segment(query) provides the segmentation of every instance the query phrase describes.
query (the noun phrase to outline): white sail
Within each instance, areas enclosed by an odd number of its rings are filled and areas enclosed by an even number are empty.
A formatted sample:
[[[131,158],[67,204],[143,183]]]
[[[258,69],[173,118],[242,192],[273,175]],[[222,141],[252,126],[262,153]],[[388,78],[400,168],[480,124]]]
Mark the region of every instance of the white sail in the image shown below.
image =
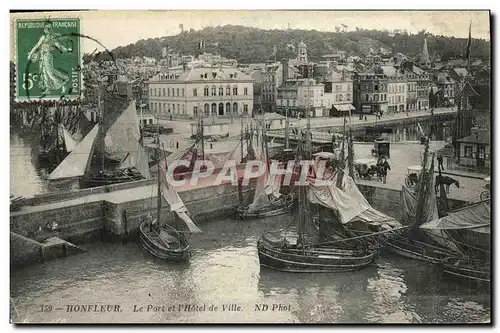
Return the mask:
[[[136,148],[130,152],[124,160],[119,164],[119,169],[134,168],[141,173],[143,177],[147,179],[151,178],[149,167],[148,159],[149,159],[148,155],[143,146],[142,146],[138,140],[136,143]],[[132,135],[129,132],[128,135]]]
[[[91,131],[73,150],[57,167],[48,177],[49,180],[54,180],[71,178],[80,177],[84,175],[92,154],[98,132],[99,125],[96,125]]]
[[[62,136],[64,140],[65,148],[67,152],[71,152],[76,146],[78,142],[74,139],[67,129],[62,125],[63,124],[59,125],[62,132]]]
[[[104,138],[106,156],[112,159],[119,161],[123,160],[127,155],[128,153],[137,149],[136,144],[140,137],[138,119],[134,101],[131,101],[126,109],[110,127],[106,133]],[[124,133],[129,133],[132,135],[127,135]]]
[[[168,175],[165,168],[165,163],[161,162],[158,166],[159,166],[159,172],[161,191],[163,197],[171,207],[171,211],[176,213],[185,223],[191,233],[202,233],[202,230],[197,227],[196,225],[187,214],[188,211],[175,189],[171,186],[167,180],[168,179]]]

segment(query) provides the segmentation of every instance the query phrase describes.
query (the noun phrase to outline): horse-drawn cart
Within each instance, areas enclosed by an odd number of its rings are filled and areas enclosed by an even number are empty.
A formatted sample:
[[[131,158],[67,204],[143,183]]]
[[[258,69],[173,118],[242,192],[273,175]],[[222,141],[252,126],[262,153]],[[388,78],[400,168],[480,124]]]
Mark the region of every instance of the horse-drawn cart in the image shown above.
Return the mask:
[[[377,175],[377,161],[373,159],[365,158],[361,159],[359,159],[354,161],[354,174],[355,178],[364,179],[370,180],[373,176]]]
[[[480,193],[480,200],[482,201],[486,201],[490,199],[490,195],[491,181],[490,177],[489,177],[484,178],[484,179],[486,183],[484,186],[484,188],[485,190]]]
[[[407,176],[405,180],[405,185],[409,188],[411,188],[415,186],[418,182],[418,180],[422,171],[422,166],[420,165],[416,165],[412,166],[409,166],[407,170]]]

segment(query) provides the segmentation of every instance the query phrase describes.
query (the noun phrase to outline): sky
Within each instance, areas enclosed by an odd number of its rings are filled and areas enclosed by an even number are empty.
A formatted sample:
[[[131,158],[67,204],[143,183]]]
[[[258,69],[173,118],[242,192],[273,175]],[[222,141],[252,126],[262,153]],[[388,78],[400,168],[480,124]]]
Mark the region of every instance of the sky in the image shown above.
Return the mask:
[[[347,25],[347,30],[355,30],[356,26],[365,29],[391,30],[400,29],[415,33],[423,29],[433,34],[453,36],[467,39],[470,21],[473,38],[490,39],[489,13],[485,11],[330,11],[196,11],[162,11],[158,10],[124,11],[100,11],[83,12],[20,13],[10,14],[11,20],[11,32],[15,18],[32,17],[39,14],[41,18],[72,17],[81,17],[82,34],[96,38],[107,48],[111,50],[119,46],[124,46],[142,39],[152,38],[175,35],[180,32],[179,24],[183,24],[185,30],[193,29],[198,30],[208,26],[239,25],[269,29],[300,29],[324,31],[335,31],[335,26]],[[95,42],[87,40],[82,42],[82,50],[86,53],[92,53],[95,49],[102,50]]]

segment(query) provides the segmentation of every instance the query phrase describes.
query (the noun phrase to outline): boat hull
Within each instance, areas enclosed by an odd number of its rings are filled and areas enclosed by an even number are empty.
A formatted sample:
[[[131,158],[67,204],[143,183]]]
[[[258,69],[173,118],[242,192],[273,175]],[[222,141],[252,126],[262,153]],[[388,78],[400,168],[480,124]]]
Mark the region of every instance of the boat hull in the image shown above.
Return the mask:
[[[437,264],[442,263],[447,258],[452,257],[456,257],[457,255],[443,248],[439,248],[422,242],[412,241],[400,236],[394,236],[388,238],[386,241],[386,249],[390,252],[397,254],[406,258]]]
[[[289,200],[281,204],[276,205],[271,203],[267,206],[255,213],[249,213],[248,210],[249,206],[240,206],[237,210],[237,214],[239,219],[255,219],[268,217],[282,215],[290,212],[292,208],[293,204],[293,200]]]
[[[140,175],[132,175],[134,176],[126,177],[95,177],[84,179],[81,180],[81,184],[80,184],[82,188],[86,188],[104,186],[122,183],[130,182],[140,180],[145,178]]]
[[[271,243],[261,238],[257,244],[260,265],[264,267],[280,271],[298,273],[342,272],[358,270],[367,266],[373,262],[375,255],[375,251],[364,251],[330,248],[312,248],[304,250],[282,248]]]
[[[173,248],[169,249],[159,243],[157,239],[153,238],[147,230],[148,228],[147,223],[143,221],[140,226],[139,231],[139,236],[140,244],[143,249],[152,255],[160,259],[180,263],[184,262],[188,262],[191,256],[191,249],[188,243],[178,248]]]

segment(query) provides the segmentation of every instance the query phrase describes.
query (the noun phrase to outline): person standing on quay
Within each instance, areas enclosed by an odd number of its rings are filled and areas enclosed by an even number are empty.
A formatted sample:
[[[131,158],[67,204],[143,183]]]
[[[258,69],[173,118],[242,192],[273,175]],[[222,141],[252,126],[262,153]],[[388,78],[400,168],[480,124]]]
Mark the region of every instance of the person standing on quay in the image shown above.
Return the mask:
[[[391,168],[387,160],[387,158],[384,158],[384,161],[382,166],[383,178],[383,183],[386,184],[387,174],[388,170],[391,170]]]
[[[177,140],[176,144],[176,148],[178,151],[179,147],[179,143]]]

